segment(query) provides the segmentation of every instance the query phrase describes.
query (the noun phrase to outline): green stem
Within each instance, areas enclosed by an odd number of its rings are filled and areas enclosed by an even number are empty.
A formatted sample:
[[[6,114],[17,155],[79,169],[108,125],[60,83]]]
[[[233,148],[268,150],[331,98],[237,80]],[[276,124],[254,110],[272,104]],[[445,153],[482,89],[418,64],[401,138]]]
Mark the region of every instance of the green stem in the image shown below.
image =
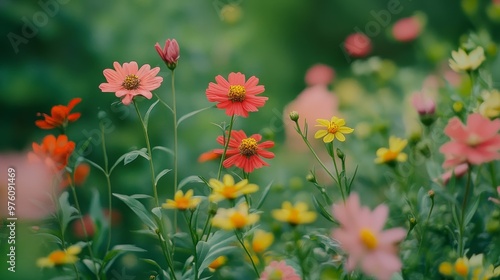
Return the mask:
[[[175,273],[174,267],[171,260],[169,256],[166,252],[168,251],[166,247],[165,240],[162,235],[162,229],[161,229],[156,232],[158,236],[165,260],[169,268],[170,276],[171,274],[172,279],[177,280]]]
[[[171,80],[172,92],[172,108],[174,127],[174,151],[173,155],[174,167],[174,195],[177,191],[178,185],[178,133],[177,116],[176,105],[175,82],[175,72],[176,71],[172,70]],[[177,230],[177,209],[174,209],[174,232],[178,231]]]
[[[333,142],[331,142],[332,148],[332,155],[331,157],[334,165],[335,171],[337,178],[337,182],[343,199],[345,202],[345,196],[344,191],[342,185],[342,180],[341,180],[337,165],[334,154],[335,153],[333,149]],[[345,177],[345,172],[344,175]]]
[[[493,161],[489,163],[489,169],[491,178],[492,186],[495,192],[498,186],[496,178],[495,161],[494,163]]]
[[[239,242],[246,253],[250,260],[254,270],[258,278],[259,276],[260,278],[260,274],[256,265],[252,257],[252,256],[246,247],[243,241],[242,235],[241,237],[239,233],[236,229],[235,231],[235,234]]]
[[[195,280],[199,279],[198,276],[198,266],[199,266],[198,262],[197,249],[196,251],[197,245],[197,237],[191,226],[192,218],[193,214],[191,213],[190,217],[188,220],[186,213],[186,211],[183,211],[184,216],[186,223],[188,226],[191,237],[191,239],[193,243],[193,247],[194,253],[193,251],[194,261],[194,267],[195,273],[194,278]]]
[[[77,267],[76,264],[73,264],[74,270],[75,270],[76,278],[78,280],[80,279],[80,275]]]
[[[461,212],[461,216],[459,228],[459,245],[458,243],[459,249],[459,256],[463,256],[464,254],[464,236],[465,224],[464,226],[465,215],[468,197],[470,192],[471,184],[471,166],[469,165],[467,176],[466,190],[465,193],[462,204]]]
[[[142,117],[136,102],[133,102],[135,108],[138,116],[141,122],[141,127],[142,125],[144,135],[145,137],[147,149],[149,156],[150,169],[152,184],[154,197],[155,199],[155,203],[156,207],[159,207],[159,200],[156,186],[155,181],[155,174],[153,160],[151,147],[149,138],[146,125],[145,124]]]
[[[306,267],[304,263],[304,257],[302,254],[302,252],[300,244],[300,234],[296,227],[295,229],[294,232],[294,238],[298,261],[299,261],[299,265],[301,269],[302,274],[302,278],[303,280],[307,280],[307,272]]]
[[[222,172],[223,162],[224,162],[228,147],[231,138],[231,134],[233,126],[235,116],[233,114],[231,117],[229,128],[227,135],[227,138],[224,138],[224,148],[220,163],[218,171],[217,180],[220,180],[221,172]],[[223,137],[226,137],[224,134]]]
[[[105,252],[107,253],[109,250],[111,242],[111,238],[112,234],[111,235],[112,213],[112,195],[110,178],[109,169],[109,165],[106,147],[106,145],[104,133],[104,127],[101,121],[100,125],[101,131],[101,135],[102,147],[104,159],[104,165],[105,175],[107,183],[108,197],[108,207],[109,211],[108,216],[108,239]]]

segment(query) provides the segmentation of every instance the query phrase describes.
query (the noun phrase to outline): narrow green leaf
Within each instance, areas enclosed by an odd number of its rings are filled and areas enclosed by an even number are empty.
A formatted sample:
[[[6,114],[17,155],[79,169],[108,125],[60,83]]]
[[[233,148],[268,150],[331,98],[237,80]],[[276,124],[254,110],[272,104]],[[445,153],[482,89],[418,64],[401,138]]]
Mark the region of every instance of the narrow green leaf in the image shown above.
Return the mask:
[[[230,245],[236,240],[234,233],[230,231],[225,231],[219,230],[212,235],[208,238],[207,242],[201,241],[197,244],[196,250],[198,257],[198,262],[197,264],[199,273],[198,274],[198,278],[202,274],[205,269],[218,257],[226,253],[234,247]]]
[[[159,180],[165,175],[173,169],[165,169],[163,170],[159,173],[158,174],[156,177],[155,182],[155,186],[157,185]]]
[[[194,175],[190,176],[189,176],[180,181],[178,185],[178,189],[180,189],[186,185],[186,184],[191,183],[201,183],[205,182],[198,176]]]
[[[59,202],[61,222],[61,228],[62,234],[64,235],[66,229],[69,223],[73,220],[79,217],[78,212],[78,211],[75,207],[71,206],[68,199],[69,198],[69,194],[68,192],[64,192],[60,195],[59,200]]]
[[[87,162],[99,170],[104,174],[106,174],[105,170],[100,166],[96,163],[86,158],[83,158],[83,160]]]
[[[143,148],[139,150],[135,150],[127,153],[124,158],[124,165],[126,165],[131,162],[135,160],[139,155],[146,159],[147,160],[149,160],[149,157],[146,152],[146,148]]]
[[[162,146],[156,146],[151,149],[153,150],[159,150],[171,155],[175,154],[174,153],[172,150]]]
[[[477,210],[481,196],[482,195],[479,195],[469,209],[466,214],[464,220],[464,227],[468,224],[473,217]]]
[[[159,99],[156,101],[152,104],[151,104],[146,113],[144,117],[144,119],[145,127],[147,128],[150,115],[154,107],[158,104],[160,100]]]
[[[268,195],[270,190],[273,183],[273,181],[271,181],[264,189],[264,191],[263,191],[260,199],[256,206],[256,209],[260,209],[260,206],[261,208],[263,204]]]
[[[144,223],[152,230],[155,231],[157,228],[157,226],[144,206],[144,205],[135,199],[128,196],[119,194],[113,193],[113,195],[124,202],[141,220]]]
[[[187,114],[179,118],[177,122],[177,127],[183,121],[201,112],[214,107],[216,106],[214,105],[212,106],[211,106],[194,111]]]
[[[313,197],[312,195],[313,200],[313,204],[316,210],[325,218],[333,223],[338,224],[338,222],[334,220],[331,214],[327,212],[314,195]]]

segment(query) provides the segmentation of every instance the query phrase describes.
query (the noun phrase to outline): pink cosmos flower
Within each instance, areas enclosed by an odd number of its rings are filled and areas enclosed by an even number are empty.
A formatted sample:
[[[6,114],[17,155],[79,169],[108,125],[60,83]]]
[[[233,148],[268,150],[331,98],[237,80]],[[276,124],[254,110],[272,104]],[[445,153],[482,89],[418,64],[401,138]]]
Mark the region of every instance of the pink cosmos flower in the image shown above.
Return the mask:
[[[464,125],[457,117],[451,118],[444,130],[445,134],[452,139],[440,147],[440,152],[444,154],[446,159],[442,166],[445,168],[454,166],[465,162],[476,165],[492,161],[500,158],[500,136],[498,132],[500,129],[500,119],[490,120],[477,113],[468,116],[467,121],[467,125]]]
[[[180,57],[180,49],[178,44],[176,40],[174,39],[167,39],[163,48],[163,50],[158,42],[155,44],[155,48],[158,53],[163,61],[168,65],[166,66],[173,70],[176,66]]]
[[[402,265],[401,261],[397,255],[397,243],[401,242],[406,235],[406,231],[402,228],[395,228],[383,231],[384,225],[388,216],[388,206],[381,204],[371,212],[369,208],[360,205],[359,197],[357,193],[351,193],[345,203],[341,203],[333,205],[333,214],[340,224],[340,228],[333,231],[333,238],[340,242],[341,247],[349,256],[345,266],[348,271],[352,271],[359,265],[363,272],[382,280],[390,279],[391,275],[400,270]]]
[[[224,79],[221,75],[215,76],[216,83],[210,82],[206,92],[207,99],[211,102],[218,102],[216,108],[225,109],[228,116],[238,115],[244,117],[248,117],[248,112],[253,112],[258,111],[257,107],[263,107],[268,97],[256,96],[264,91],[264,85],[258,85],[259,79],[254,76],[250,77],[246,82],[245,75],[239,72],[237,73],[231,72],[228,77],[228,80]]]
[[[433,115],[435,111],[435,108],[436,104],[434,100],[423,92],[414,92],[411,97],[411,101],[414,108],[415,108],[419,115],[423,116],[424,115]]]
[[[463,163],[453,167],[451,170],[449,170],[442,174],[440,178],[444,186],[445,185],[449,182],[449,181],[454,173],[455,178],[459,178],[466,174],[468,170],[468,165],[467,163]]]
[[[285,261],[272,261],[264,270],[261,274],[260,280],[279,280],[277,279],[286,280],[301,280],[300,276],[298,275],[292,267],[287,265]]]
[[[115,69],[105,69],[103,73],[108,83],[101,83],[99,87],[102,92],[115,92],[116,97],[122,98],[122,103],[125,105],[130,105],[135,96],[142,96],[148,99],[152,99],[152,95],[151,91],[158,88],[163,80],[163,78],[155,76],[160,72],[160,67],[151,68],[149,64],[145,64],[138,70],[138,64],[134,61],[128,63],[124,63],[122,67],[117,61],[113,65]]]
[[[393,26],[392,31],[393,36],[397,41],[402,42],[407,42],[411,41],[415,39],[419,36],[421,32],[422,26],[417,17],[409,17],[398,20]]]
[[[321,64],[316,64],[311,67],[308,70],[305,77],[305,81],[308,86],[322,85],[326,85],[330,84],[333,80],[335,73],[334,69],[327,65]]]
[[[344,42],[344,46],[348,54],[353,57],[364,57],[368,55],[371,51],[372,49],[372,45],[371,41],[365,34],[361,33],[353,33],[346,38]]]

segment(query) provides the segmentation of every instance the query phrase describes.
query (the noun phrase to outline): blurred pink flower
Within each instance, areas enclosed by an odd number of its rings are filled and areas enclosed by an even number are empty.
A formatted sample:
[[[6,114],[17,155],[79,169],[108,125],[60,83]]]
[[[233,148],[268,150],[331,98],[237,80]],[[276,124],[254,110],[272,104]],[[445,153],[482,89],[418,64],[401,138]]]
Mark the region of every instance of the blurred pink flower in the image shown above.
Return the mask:
[[[389,211],[386,205],[380,205],[372,211],[368,208],[360,205],[359,197],[357,193],[352,193],[345,202],[333,205],[333,214],[340,224],[340,228],[334,230],[332,236],[339,242],[342,249],[349,255],[345,267],[347,271],[353,271],[359,264],[363,272],[367,274],[383,280],[390,279],[391,275],[400,270],[402,265],[398,255],[397,243],[401,242],[406,235],[406,230],[402,228],[395,228],[383,231]]]
[[[454,175],[457,178],[463,177],[462,176],[467,173],[468,169],[468,165],[467,163],[463,163],[455,166],[450,170],[449,170],[442,174],[440,178],[444,186],[445,185],[448,183],[454,173]]]
[[[400,42],[408,42],[413,40],[417,38],[421,33],[422,25],[418,18],[414,16],[405,18],[399,20],[393,25],[392,32],[394,39]]]
[[[372,49],[372,44],[370,38],[368,38],[365,34],[361,33],[355,33],[351,34],[346,38],[344,42],[344,46],[348,54],[353,57],[364,57],[368,55],[371,51]]]
[[[333,80],[335,75],[335,73],[334,69],[327,65],[323,64],[316,64],[311,67],[308,70],[305,77],[305,81],[308,86],[322,85],[326,85],[330,84]]]
[[[157,89],[161,84],[164,78],[155,76],[160,72],[160,67],[151,68],[149,64],[145,64],[139,70],[138,65],[135,61],[128,63],[124,63],[122,67],[117,61],[113,65],[115,69],[105,69],[103,73],[108,83],[101,83],[99,87],[102,92],[115,92],[116,97],[121,98],[124,105],[130,105],[135,96],[142,96],[148,99],[152,99],[152,90]]]
[[[0,217],[17,217],[19,219],[35,220],[44,218],[55,211],[55,206],[52,199],[54,188],[58,184],[53,184],[54,172],[42,162],[30,162],[26,154],[22,153],[13,153],[9,154],[0,154],[0,171],[0,201]],[[12,216],[8,212],[7,206],[9,201],[14,203],[14,211]],[[12,168],[12,172],[9,172],[9,168]],[[9,199],[14,198],[15,200]]]
[[[277,279],[286,280],[301,280],[300,276],[299,276],[291,266],[287,265],[285,261],[272,261],[264,270],[261,274],[260,280],[279,280]]]
[[[411,101],[414,108],[415,108],[419,115],[433,115],[435,111],[435,108],[436,104],[434,100],[423,92],[414,92],[411,97]]]
[[[445,134],[452,139],[440,147],[440,152],[444,154],[446,159],[443,164],[443,168],[452,167],[465,162],[476,165],[492,161],[496,159],[500,159],[500,136],[498,132],[500,129],[500,119],[490,120],[477,113],[468,116],[467,121],[467,125],[465,125],[456,117],[452,118],[448,123],[444,130]]]
[[[176,66],[180,57],[180,49],[178,44],[176,40],[174,39],[167,39],[163,48],[163,50],[158,42],[155,44],[155,48],[158,53],[163,61],[165,62],[168,68],[173,70]]]

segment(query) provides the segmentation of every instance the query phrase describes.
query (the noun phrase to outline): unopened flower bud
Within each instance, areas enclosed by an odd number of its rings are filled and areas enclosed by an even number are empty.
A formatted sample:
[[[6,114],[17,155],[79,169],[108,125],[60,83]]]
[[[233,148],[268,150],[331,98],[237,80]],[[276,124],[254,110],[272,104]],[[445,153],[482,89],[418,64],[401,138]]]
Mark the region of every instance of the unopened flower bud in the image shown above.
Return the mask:
[[[297,122],[299,118],[299,113],[296,111],[291,111],[289,114],[290,119],[295,122]]]
[[[429,198],[432,198],[430,199],[434,198],[435,194],[436,193],[432,190],[429,190],[428,193]]]
[[[336,151],[338,158],[342,160],[345,158],[345,155],[341,149],[337,148]]]
[[[306,180],[310,182],[314,183],[316,182],[316,178],[314,174],[312,173],[310,173],[306,175]]]

